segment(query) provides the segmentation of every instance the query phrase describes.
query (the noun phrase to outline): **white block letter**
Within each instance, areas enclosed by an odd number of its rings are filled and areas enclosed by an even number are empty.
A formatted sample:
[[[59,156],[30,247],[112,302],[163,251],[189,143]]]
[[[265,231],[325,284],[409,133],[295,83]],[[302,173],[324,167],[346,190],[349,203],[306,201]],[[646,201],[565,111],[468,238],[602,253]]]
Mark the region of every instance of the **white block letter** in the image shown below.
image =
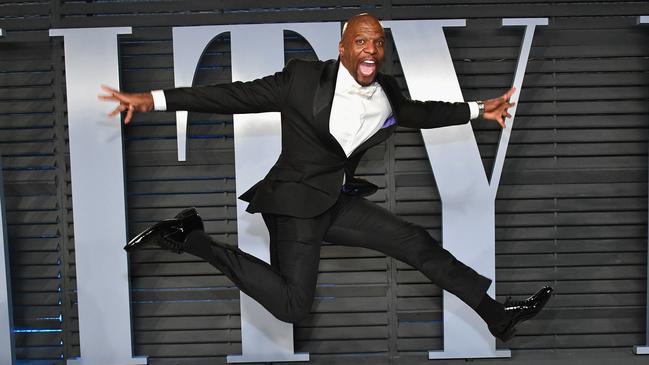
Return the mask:
[[[283,24],[216,26],[174,28],[174,58],[176,86],[190,86],[200,57],[210,40],[221,33],[229,31],[231,35],[232,81],[246,81],[265,76],[281,70],[284,64],[283,30],[289,30],[297,32],[310,42],[320,58],[336,58],[340,29],[339,23],[296,23]],[[273,165],[279,155],[281,147],[280,113],[234,114],[236,185],[237,194],[241,194],[262,178]],[[293,325],[277,319],[260,305],[245,294],[241,292],[241,309],[242,355],[228,356],[228,362],[308,361],[309,354],[294,354]],[[267,230],[259,214],[252,215],[244,211],[247,204],[237,200],[238,240],[241,249],[269,262],[269,240]],[[179,160],[184,160],[187,112],[177,112]]]
[[[64,36],[65,60],[73,207],[81,358],[67,363],[77,365],[123,365],[147,364],[146,358],[132,358],[132,340],[127,255],[122,248],[127,240],[122,134],[120,118],[106,118],[108,104],[97,99],[100,84],[119,86],[117,34],[131,34],[131,28],[52,29],[49,36]]]
[[[470,124],[426,130],[421,130],[442,201],[443,245],[460,260],[488,278],[495,279],[495,199],[507,145],[515,113],[514,108],[509,110],[512,117],[506,121],[508,127],[503,130],[490,184],[485,174],[475,138]],[[443,31],[444,26],[465,26],[465,20],[431,20],[427,21],[394,21],[384,22],[385,26],[391,28],[411,97],[420,100],[464,101]],[[475,312],[456,297],[445,293],[443,302],[444,310],[444,351],[429,351],[429,359],[504,357],[510,356],[509,351],[499,351],[495,349],[495,342],[486,325]],[[518,91],[511,100],[516,101],[520,92],[535,24],[547,24],[547,19],[523,19],[511,21],[505,25],[528,25],[515,77],[514,84]],[[495,285],[491,285],[488,294],[495,296]]]

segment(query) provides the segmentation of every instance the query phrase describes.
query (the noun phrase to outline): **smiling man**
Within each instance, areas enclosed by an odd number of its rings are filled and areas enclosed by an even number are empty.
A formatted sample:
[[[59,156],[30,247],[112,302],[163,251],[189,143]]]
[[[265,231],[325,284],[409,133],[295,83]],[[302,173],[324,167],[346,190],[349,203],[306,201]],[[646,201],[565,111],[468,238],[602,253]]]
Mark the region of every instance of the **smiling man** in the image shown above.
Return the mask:
[[[220,113],[280,112],[282,123],[282,151],[276,163],[264,178],[239,197],[249,203],[247,212],[261,213],[270,235],[271,264],[267,263],[236,248],[213,240],[204,232],[202,221],[194,208],[183,210],[174,218],[156,224],[133,238],[125,248],[129,252],[152,244],[178,253],[186,252],[205,259],[225,274],[244,292],[256,300],[281,320],[294,323],[309,315],[315,292],[321,243],[325,240],[332,243],[374,249],[407,263],[421,271],[435,284],[459,297],[484,319],[493,335],[505,341],[512,337],[519,323],[536,315],[551,297],[552,288],[546,286],[524,301],[499,303],[486,293],[492,282],[457,260],[421,227],[404,220],[364,198],[377,190],[376,186],[353,175],[365,150],[388,139],[398,126],[417,128],[433,128],[467,123],[471,119],[480,117],[497,122],[503,127],[513,89],[496,99],[467,103],[410,100],[403,96],[394,78],[378,71],[384,59],[385,33],[379,21],[368,13],[351,17],[345,25],[339,47],[339,61],[292,61],[280,72],[254,81],[175,89],[138,94],[124,93],[105,87],[107,94],[99,98],[120,103],[110,115],[126,112],[124,122],[129,123],[134,113],[155,110],[181,110]]]

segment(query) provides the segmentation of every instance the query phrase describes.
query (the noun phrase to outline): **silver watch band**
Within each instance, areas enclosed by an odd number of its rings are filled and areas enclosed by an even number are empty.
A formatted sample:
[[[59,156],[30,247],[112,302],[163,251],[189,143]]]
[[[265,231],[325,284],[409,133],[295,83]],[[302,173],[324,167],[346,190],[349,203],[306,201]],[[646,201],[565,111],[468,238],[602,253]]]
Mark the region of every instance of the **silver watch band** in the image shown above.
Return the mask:
[[[478,118],[482,118],[484,114],[485,109],[484,102],[482,101],[476,101],[476,102],[478,106],[479,113],[478,114]]]

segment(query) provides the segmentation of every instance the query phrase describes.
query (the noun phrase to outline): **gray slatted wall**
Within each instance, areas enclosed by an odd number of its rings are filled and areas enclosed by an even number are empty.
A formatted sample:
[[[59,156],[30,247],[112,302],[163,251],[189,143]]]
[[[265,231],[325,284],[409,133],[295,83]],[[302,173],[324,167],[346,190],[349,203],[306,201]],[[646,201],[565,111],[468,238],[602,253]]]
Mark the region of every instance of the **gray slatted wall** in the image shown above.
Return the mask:
[[[1,122],[0,153],[4,162],[3,181],[5,187],[9,246],[11,254],[14,320],[16,328],[16,355],[20,359],[42,360],[46,363],[61,362],[65,351],[63,341],[70,323],[64,319],[67,301],[64,295],[68,283],[66,279],[68,256],[66,252],[67,241],[66,180],[66,161],[67,147],[64,124],[63,104],[64,96],[56,91],[61,80],[52,61],[58,53],[43,30],[50,28],[49,2],[34,2],[25,6],[19,3],[3,2],[0,6],[2,29],[15,34],[0,46],[0,118]]]
[[[644,342],[647,204],[647,116],[649,112],[649,29],[635,26],[636,16],[649,13],[649,4],[643,1],[509,1],[507,6],[490,1],[447,1],[438,6],[426,1],[250,1],[66,1],[0,2],[0,25],[9,35],[0,42],[0,146],[3,157],[13,278],[15,320],[19,329],[56,331],[18,333],[18,358],[63,364],[63,358],[78,356],[71,206],[67,152],[62,42],[46,38],[50,27],[134,26],[134,34],[120,38],[122,87],[133,92],[173,86],[171,26],[181,25],[342,20],[366,9],[386,19],[468,18],[467,27],[445,31],[466,100],[498,96],[511,82],[523,30],[499,28],[500,17],[550,16],[550,26],[537,29],[497,200],[497,276],[499,297],[527,295],[547,281],[555,285],[558,293],[540,319],[529,323],[508,346],[515,350],[511,362],[528,364],[534,355],[564,363],[578,363],[578,358],[617,357],[619,363],[636,363],[628,348]],[[296,327],[296,351],[309,351],[315,363],[425,363],[425,350],[441,348],[441,291],[407,266],[372,251],[327,245],[323,246],[318,289],[312,315]],[[236,244],[234,173],[231,116],[191,114],[188,163],[176,163],[174,115],[168,112],[139,116],[125,132],[129,229],[132,234],[188,205],[199,206],[209,234]],[[135,341],[135,354],[151,356],[151,364],[194,364],[223,363],[225,355],[240,351],[238,290],[216,270],[196,258],[151,249],[131,256]],[[401,128],[393,138],[368,152],[358,171],[382,187],[371,199],[439,235],[441,207],[419,133]],[[226,33],[214,41],[202,59],[196,84],[230,81],[229,37]],[[486,122],[473,122],[486,170],[490,172],[499,130]],[[286,33],[287,58],[314,56],[302,39]],[[402,77],[396,52],[389,51],[386,71]]]

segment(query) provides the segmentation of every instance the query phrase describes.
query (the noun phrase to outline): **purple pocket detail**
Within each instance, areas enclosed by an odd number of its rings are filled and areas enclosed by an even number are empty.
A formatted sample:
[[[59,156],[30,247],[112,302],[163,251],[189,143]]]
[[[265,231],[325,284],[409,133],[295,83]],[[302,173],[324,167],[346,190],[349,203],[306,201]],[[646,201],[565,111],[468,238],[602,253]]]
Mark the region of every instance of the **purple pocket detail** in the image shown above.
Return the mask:
[[[387,119],[386,120],[381,128],[386,128],[396,123],[396,120],[394,116],[392,115]]]

